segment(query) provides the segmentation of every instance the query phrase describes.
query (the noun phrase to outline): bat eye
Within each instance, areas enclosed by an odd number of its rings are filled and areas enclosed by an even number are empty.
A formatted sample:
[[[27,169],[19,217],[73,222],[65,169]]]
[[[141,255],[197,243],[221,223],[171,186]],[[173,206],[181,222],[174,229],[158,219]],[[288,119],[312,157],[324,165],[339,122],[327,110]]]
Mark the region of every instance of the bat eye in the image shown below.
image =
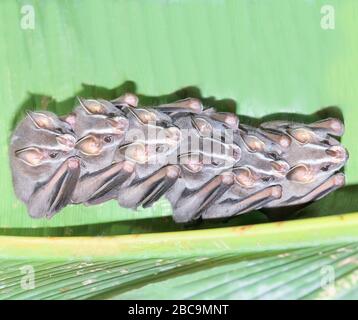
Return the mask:
[[[109,135],[104,137],[104,142],[109,143],[113,142],[112,141],[112,136]]]
[[[215,167],[219,167],[223,165],[224,165],[224,161],[220,161],[219,159],[215,159],[211,161],[211,164]]]
[[[115,113],[108,113],[107,116],[111,118],[114,118],[116,116]]]
[[[265,176],[260,179],[264,182],[270,182],[274,180],[274,177],[270,176]]]
[[[162,153],[168,150],[168,148],[162,145],[156,147],[156,152],[158,153]]]
[[[159,153],[164,151],[164,150],[163,146],[158,146],[155,150],[156,152],[160,152]]]
[[[332,165],[328,164],[320,168],[321,171],[326,172],[328,171],[331,166]]]
[[[57,152],[51,152],[49,155],[49,157],[53,159],[57,158],[59,153]]]
[[[54,130],[57,132],[55,133],[64,134],[65,134],[64,130],[62,128],[58,128]]]
[[[270,158],[276,161],[280,160],[280,155],[279,157],[278,153],[274,152],[268,152],[266,155]]]

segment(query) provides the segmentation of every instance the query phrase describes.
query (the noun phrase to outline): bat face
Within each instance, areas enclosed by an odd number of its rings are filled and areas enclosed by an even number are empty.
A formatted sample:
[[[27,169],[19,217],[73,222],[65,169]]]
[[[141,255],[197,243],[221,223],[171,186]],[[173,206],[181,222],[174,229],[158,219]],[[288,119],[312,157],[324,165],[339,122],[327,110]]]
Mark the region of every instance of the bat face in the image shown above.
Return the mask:
[[[306,126],[294,125],[286,130],[293,140],[287,152],[286,158],[291,167],[286,176],[287,180],[283,181],[283,194],[281,200],[272,202],[269,206],[285,206],[299,204],[308,200],[313,201],[336,189],[344,184],[344,176],[336,173],[344,166],[347,161],[349,156],[347,151],[332,135],[339,135],[343,134],[344,129],[342,124],[336,119],[329,119]]]
[[[90,133],[85,136],[77,141],[76,148],[79,152],[79,156],[82,160],[83,164],[85,168],[84,172],[94,172],[99,170],[111,164],[114,160],[115,153],[123,138],[122,135],[106,133]]]
[[[251,147],[252,154],[260,153],[276,159],[284,159],[288,166],[283,179],[277,181],[282,187],[282,194],[280,198],[266,204],[266,207],[274,207],[295,205],[315,200],[341,186],[345,181],[338,172],[348,160],[348,153],[333,136],[339,136],[343,134],[344,130],[344,126],[339,120],[330,118],[325,120],[320,121],[310,124],[302,124],[283,121],[275,121],[262,124],[260,129],[257,130],[258,134],[252,136],[252,140],[246,139],[246,143]]]
[[[79,139],[91,133],[99,133],[97,134],[107,133],[125,136],[125,134],[128,128],[128,120],[124,117],[122,112],[112,104],[110,102],[103,100],[86,99],[78,98],[80,105],[76,107],[73,113],[64,118],[67,123],[71,126],[76,135]]]
[[[25,168],[24,171],[33,169],[37,172],[38,176],[47,175],[46,171],[51,172],[67,158],[75,155],[75,148],[76,139],[68,124],[58,119],[57,116],[49,112],[31,112],[19,125],[15,131],[11,139],[11,158],[18,167]]]
[[[74,192],[71,199],[73,203],[83,203],[87,205],[100,203],[104,201],[112,199],[116,194],[116,188],[124,182],[131,174],[130,166],[123,163],[114,162],[114,156],[123,137],[122,135],[107,133],[90,133],[77,141],[76,148],[78,152],[78,156],[81,160],[81,173]]]
[[[76,144],[76,148],[83,154],[90,157],[93,156],[97,156],[104,153],[109,150],[113,148],[117,145],[121,138],[117,135],[109,134],[103,134],[91,133],[78,140]]]
[[[179,162],[182,168],[182,177],[185,181],[186,186],[189,188],[194,188],[199,185],[204,183],[213,177],[218,175],[225,171],[231,171],[235,164],[240,158],[241,152],[240,148],[234,147],[234,150],[231,149],[231,145],[227,145],[212,139],[206,139],[211,143],[207,150],[215,150],[210,153],[205,150],[205,142],[202,146],[203,150],[193,150],[186,154],[179,155]]]
[[[60,149],[59,146],[54,146],[54,148],[47,148],[42,146],[40,147],[34,145],[32,146],[26,147],[22,149],[16,150],[14,154],[17,159],[23,162],[25,166],[32,167],[43,167],[50,168],[55,166],[61,163],[68,158],[70,153],[66,149],[66,151]]]
[[[121,161],[125,160],[136,164],[136,171],[138,176],[141,177],[152,174],[156,169],[171,163],[171,161],[176,164],[176,151],[178,146],[177,142],[170,139],[166,140],[164,139],[156,143],[152,143],[149,141],[136,141],[120,147],[117,151],[115,157],[116,161]]]
[[[143,125],[141,129],[135,128],[129,131],[126,138],[126,144],[119,147],[116,153],[115,159],[118,161],[121,160],[126,160],[143,165],[146,164],[147,175],[151,174],[149,167],[152,165],[153,169],[159,165],[162,166],[171,162],[176,163],[176,159],[177,155],[176,151],[178,148],[182,139],[181,132],[177,127],[173,126],[164,128],[153,124],[146,125]]]
[[[79,98],[80,106],[78,106],[73,114],[66,118],[67,122],[71,123],[78,138],[76,145],[81,162],[82,169],[80,178],[77,184],[76,190],[72,196],[72,202],[89,204],[92,203],[100,203],[113,197],[109,193],[115,194],[116,187],[121,184],[123,179],[129,176],[131,172],[121,172],[121,164],[114,164],[114,157],[117,149],[124,141],[127,131],[129,123],[119,108],[110,102],[105,100],[87,100]],[[121,103],[134,102],[131,96],[126,96]]]
[[[193,116],[191,117],[183,117],[177,119],[176,125],[182,126],[188,130],[187,135],[181,142],[180,148],[179,163],[181,167],[181,173],[180,177],[172,188],[166,195],[173,207],[174,211],[174,219],[178,222],[187,222],[201,217],[205,211],[226,193],[234,182],[234,176],[231,172],[232,168],[241,160],[242,156],[241,148],[231,140],[223,139],[225,134],[226,124],[221,124],[206,117]]]
[[[134,169],[134,173],[129,181],[122,186],[118,192],[117,199],[120,205],[131,208],[135,208],[141,205],[144,207],[150,206],[170,189],[174,185],[178,178],[180,173],[180,169],[177,165],[177,150],[182,138],[180,130],[173,126],[164,128],[151,124],[143,125],[143,130],[128,138],[131,142],[119,148],[116,157],[117,161],[125,161],[131,163]]]
[[[190,189],[194,189],[204,184],[209,180],[227,170],[231,170],[240,159],[242,155],[240,146],[234,143],[233,139],[226,139],[224,130],[228,130],[231,135],[232,131],[226,124],[211,118],[208,115],[204,114],[202,115],[182,116],[177,118],[174,123],[178,126],[185,129],[180,145],[179,162],[182,168],[181,178],[182,182],[178,190],[184,186]],[[212,111],[210,115],[215,114]]]

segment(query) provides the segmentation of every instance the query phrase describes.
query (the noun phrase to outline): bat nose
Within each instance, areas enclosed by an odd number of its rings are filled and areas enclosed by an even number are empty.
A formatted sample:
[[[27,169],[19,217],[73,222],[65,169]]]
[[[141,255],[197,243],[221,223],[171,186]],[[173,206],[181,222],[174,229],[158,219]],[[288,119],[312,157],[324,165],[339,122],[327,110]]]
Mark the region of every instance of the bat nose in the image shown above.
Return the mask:
[[[333,146],[326,150],[326,153],[330,156],[332,157],[332,161],[336,163],[344,163],[348,160],[349,156],[347,149],[343,148],[345,147],[340,146],[336,145],[338,146]]]

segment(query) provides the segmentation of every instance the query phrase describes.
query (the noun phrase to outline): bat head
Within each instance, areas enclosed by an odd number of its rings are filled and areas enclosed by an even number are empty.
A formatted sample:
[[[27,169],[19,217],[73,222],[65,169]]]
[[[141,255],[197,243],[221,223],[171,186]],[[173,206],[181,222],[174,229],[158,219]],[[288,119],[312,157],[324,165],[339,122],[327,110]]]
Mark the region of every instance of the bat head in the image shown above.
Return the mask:
[[[101,133],[91,132],[77,141],[76,146],[86,172],[92,172],[100,170],[110,165],[114,161],[114,157],[115,153],[123,138],[122,134],[105,133]]]
[[[90,133],[77,141],[76,146],[80,153],[89,157],[95,157],[100,155],[111,149],[115,148],[118,144],[120,139],[120,135],[101,133],[103,134],[94,133]]]
[[[74,112],[64,118],[65,121],[71,126],[77,137],[81,138],[91,133],[102,134],[107,134],[107,133],[124,137],[129,125],[128,120],[124,117],[123,113],[110,102],[102,99],[94,100],[96,99],[86,99],[78,98],[80,104],[75,108]]]
[[[290,169],[286,175],[286,180],[282,181],[283,190],[283,194],[281,199],[270,204],[270,206],[294,205],[317,199],[345,184],[343,173],[337,173],[346,163],[349,157],[348,152],[335,137],[343,134],[344,130],[344,126],[342,122],[337,119],[331,118],[309,124],[278,122],[270,124],[291,138],[290,146],[285,151],[284,155],[286,160],[290,165]]]
[[[292,143],[287,154],[288,163],[295,161],[296,165],[288,174],[287,177],[290,180],[303,183],[309,183],[316,180],[324,179],[341,169],[345,164],[349,158],[348,151],[333,136],[338,136],[343,134],[344,130],[343,124],[337,119],[330,118],[308,125],[302,125],[298,124],[292,125],[285,130],[292,139]]]

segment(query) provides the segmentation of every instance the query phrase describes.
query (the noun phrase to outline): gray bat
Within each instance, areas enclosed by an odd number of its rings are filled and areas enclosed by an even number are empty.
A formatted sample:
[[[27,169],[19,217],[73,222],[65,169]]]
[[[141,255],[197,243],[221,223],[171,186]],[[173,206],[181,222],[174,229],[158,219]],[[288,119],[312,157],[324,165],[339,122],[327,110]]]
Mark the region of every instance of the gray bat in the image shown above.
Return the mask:
[[[243,145],[248,150],[242,154],[261,157],[266,156],[273,157],[273,161],[264,161],[273,165],[273,172],[267,172],[262,176],[262,166],[250,159],[241,159],[240,164],[234,170],[234,185],[224,197],[211,206],[203,215],[203,219],[226,217],[244,213],[254,209],[296,205],[320,199],[327,194],[344,185],[345,181],[344,174],[336,172],[348,161],[348,153],[331,135],[342,136],[344,129],[343,125],[338,119],[328,119],[308,125],[284,122],[272,122],[262,124],[259,130],[247,126],[238,139],[242,139]],[[274,175],[275,170],[279,175]]]
[[[124,141],[129,122],[123,115],[123,114],[113,103],[103,100],[87,99],[78,98],[80,105],[75,108],[74,112],[65,119],[72,127],[78,139],[75,146],[79,153],[82,165],[81,175],[79,179],[75,190],[72,196],[72,203],[83,203],[88,205],[93,202],[100,203],[106,199],[101,197],[106,194],[129,178],[130,174],[127,170],[130,166],[124,162],[114,162],[114,158],[116,150]]]
[[[340,170],[348,160],[348,152],[334,137],[343,135],[344,127],[341,121],[331,118],[309,124],[281,121],[266,122],[255,128],[241,123],[236,115],[204,107],[199,99],[189,98],[158,106],[140,107],[138,98],[132,94],[126,94],[112,101],[79,98],[79,104],[72,113],[60,119],[50,113],[31,113],[15,130],[11,143],[10,154],[16,195],[28,205],[30,216],[51,216],[69,202],[95,205],[115,198],[121,206],[129,208],[148,207],[164,195],[172,205],[174,221],[182,223],[202,219],[226,218],[254,210],[260,209],[293,206],[317,200],[345,184],[345,176]],[[53,157],[51,150],[61,151]]]
[[[27,205],[30,216],[36,218],[45,217],[49,218],[69,203],[72,192],[75,188],[80,171],[80,167],[79,160],[76,156],[75,144],[76,139],[68,124],[62,121],[54,114],[44,111],[39,112],[29,112],[26,118],[18,125],[11,138],[10,154],[12,175],[16,195]]]

